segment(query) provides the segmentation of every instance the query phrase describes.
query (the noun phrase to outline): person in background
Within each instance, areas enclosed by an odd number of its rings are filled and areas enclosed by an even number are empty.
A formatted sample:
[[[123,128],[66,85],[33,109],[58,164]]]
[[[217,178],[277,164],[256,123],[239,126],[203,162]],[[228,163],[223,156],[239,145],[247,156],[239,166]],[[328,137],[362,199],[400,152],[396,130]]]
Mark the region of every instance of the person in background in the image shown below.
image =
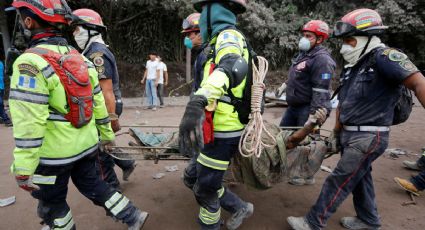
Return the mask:
[[[149,55],[149,59],[146,63],[145,70],[143,78],[141,81],[142,86],[146,81],[145,91],[148,102],[148,106],[147,109],[151,109],[154,111],[156,110],[157,98],[156,88],[158,84],[159,78],[157,74],[158,61],[157,60],[157,53],[155,52],[150,52]]]
[[[0,59],[0,124],[5,124],[5,126],[12,126],[12,123],[4,109],[4,103],[3,99],[5,91],[4,76],[4,65],[2,61]]]
[[[160,103],[160,106],[158,107],[163,108],[164,106],[164,98],[163,100],[164,94],[164,86],[167,86],[168,84],[168,73],[166,64],[162,61],[162,59],[158,54],[157,59],[158,63],[157,68],[157,78],[159,77],[158,83],[157,86],[157,95],[159,99]]]

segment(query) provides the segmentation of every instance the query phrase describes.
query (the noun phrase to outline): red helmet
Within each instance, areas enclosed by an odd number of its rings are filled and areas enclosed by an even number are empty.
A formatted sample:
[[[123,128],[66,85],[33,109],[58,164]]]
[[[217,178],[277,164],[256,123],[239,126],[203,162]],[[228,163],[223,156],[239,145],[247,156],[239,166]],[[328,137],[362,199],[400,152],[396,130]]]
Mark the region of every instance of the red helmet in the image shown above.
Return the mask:
[[[182,33],[187,33],[196,31],[200,31],[199,24],[199,22],[201,14],[199,13],[191,13],[187,18],[183,20],[182,27],[183,28]]]
[[[330,33],[328,24],[323,21],[319,20],[311,20],[303,26],[302,31],[308,31],[313,33],[317,35],[318,36],[322,36],[325,41],[329,36],[329,32]]]
[[[66,16],[70,15],[70,11],[68,6],[64,0],[13,0],[12,6],[18,9],[24,7],[29,9],[43,20],[51,23],[55,23],[68,24],[69,21]]]
[[[337,37],[363,36],[370,36],[383,34],[384,30],[388,28],[388,26],[384,26],[382,19],[379,14],[375,11],[370,9],[358,9],[351,12],[345,15],[341,20],[336,23],[334,30],[334,36]]]
[[[88,27],[89,29],[100,30],[106,30],[105,24],[104,26],[101,16],[95,11],[90,9],[78,9],[73,12],[74,15],[78,17],[78,18],[79,19],[72,23],[75,25],[80,25],[84,27]]]
[[[193,0],[191,1],[194,6],[195,10],[196,10],[201,13],[203,5],[216,2],[219,3],[223,3],[228,5],[232,11],[233,13],[237,14],[244,13],[246,10],[247,4],[246,0]]]

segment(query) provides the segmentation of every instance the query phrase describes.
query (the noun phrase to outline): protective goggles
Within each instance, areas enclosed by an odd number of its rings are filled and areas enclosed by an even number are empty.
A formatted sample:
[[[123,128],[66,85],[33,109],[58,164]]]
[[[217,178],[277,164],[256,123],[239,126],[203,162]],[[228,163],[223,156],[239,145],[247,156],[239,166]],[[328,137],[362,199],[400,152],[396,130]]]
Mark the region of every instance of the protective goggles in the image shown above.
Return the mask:
[[[362,31],[358,29],[354,26],[348,23],[342,22],[343,21],[338,21],[335,26],[334,28],[333,35],[335,37],[348,37],[356,35],[368,35],[368,33],[364,31]]]

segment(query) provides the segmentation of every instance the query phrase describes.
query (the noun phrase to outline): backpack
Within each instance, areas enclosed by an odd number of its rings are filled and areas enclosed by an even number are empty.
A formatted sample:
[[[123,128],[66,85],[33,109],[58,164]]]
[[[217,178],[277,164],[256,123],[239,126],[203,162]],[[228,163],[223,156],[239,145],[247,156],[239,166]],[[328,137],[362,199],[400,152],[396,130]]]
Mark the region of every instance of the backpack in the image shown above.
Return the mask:
[[[411,91],[403,85],[401,85],[400,88],[400,95],[394,109],[394,115],[392,123],[392,125],[396,125],[406,122],[409,117],[412,111],[413,105],[414,105],[413,101],[413,97]],[[375,66],[376,62],[376,57],[374,58],[369,58],[366,68],[370,68]],[[340,85],[335,91],[331,98],[331,100],[337,95],[342,87],[342,85]],[[377,49],[370,55],[376,55],[376,51],[378,51],[378,49]]]
[[[93,114],[93,93],[88,71],[88,66],[85,62],[83,57],[77,50],[71,49],[67,54],[61,54],[45,48],[31,48],[24,53],[33,53],[40,56],[47,61],[58,77],[65,90],[69,112],[63,116],[76,128],[81,128],[90,122]]]
[[[226,90],[230,99],[230,102],[221,100],[218,101],[226,103],[233,105],[238,114],[239,121],[243,124],[248,124],[250,119],[251,109],[251,99],[253,80],[253,60],[257,62],[257,55],[247,40],[245,40],[247,46],[248,52],[248,74],[247,72],[245,87],[243,91],[242,98],[235,97],[230,88]],[[215,62],[216,52],[215,48],[215,44],[210,44],[208,48],[212,51],[208,54],[207,60],[213,59],[211,63],[214,70],[216,66],[217,66]],[[265,92],[264,92],[262,101],[261,112],[262,113],[264,112],[265,98]],[[241,31],[240,31],[235,28],[231,28],[237,31],[243,35]]]

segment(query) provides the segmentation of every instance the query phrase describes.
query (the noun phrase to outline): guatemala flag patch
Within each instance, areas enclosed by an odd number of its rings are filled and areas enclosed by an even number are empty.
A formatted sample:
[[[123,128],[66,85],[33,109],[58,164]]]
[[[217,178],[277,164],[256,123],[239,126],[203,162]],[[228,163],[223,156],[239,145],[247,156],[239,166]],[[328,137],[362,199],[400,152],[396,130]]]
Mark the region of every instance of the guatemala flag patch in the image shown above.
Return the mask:
[[[33,77],[23,76],[19,76],[18,86],[25,88],[29,88],[34,89],[36,88],[36,79]]]
[[[322,75],[321,73],[321,77],[323,80],[327,80],[331,79],[331,74],[329,73],[323,73]]]

